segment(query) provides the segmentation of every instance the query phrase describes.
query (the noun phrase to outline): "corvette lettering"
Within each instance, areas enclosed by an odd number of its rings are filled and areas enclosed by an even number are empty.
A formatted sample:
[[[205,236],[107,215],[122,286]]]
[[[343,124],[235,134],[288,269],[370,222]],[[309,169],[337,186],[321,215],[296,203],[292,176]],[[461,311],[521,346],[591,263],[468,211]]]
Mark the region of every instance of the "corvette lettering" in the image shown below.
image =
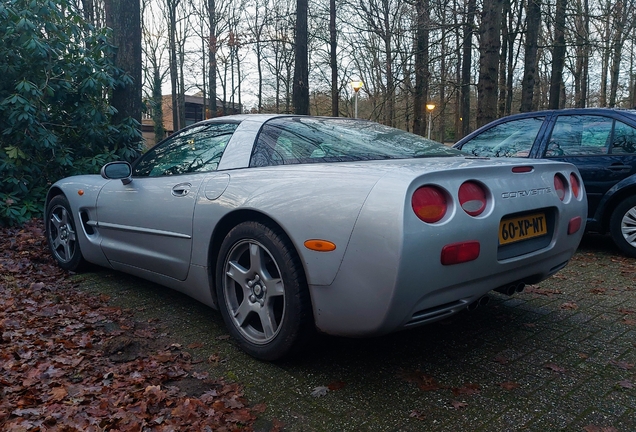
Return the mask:
[[[544,188],[528,189],[529,190],[511,191],[502,193],[502,198],[505,199],[523,197],[538,195],[548,194],[552,193],[552,190],[549,186]]]

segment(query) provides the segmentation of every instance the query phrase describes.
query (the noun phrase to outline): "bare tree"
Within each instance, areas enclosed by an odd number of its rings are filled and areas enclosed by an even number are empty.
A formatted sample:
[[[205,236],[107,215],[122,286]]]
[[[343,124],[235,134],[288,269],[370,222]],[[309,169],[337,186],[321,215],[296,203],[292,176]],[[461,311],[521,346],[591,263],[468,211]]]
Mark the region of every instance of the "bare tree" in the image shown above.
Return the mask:
[[[113,43],[117,48],[115,59],[115,65],[124,70],[130,78],[129,82],[124,86],[118,86],[113,90],[111,103],[117,111],[113,117],[114,123],[119,123],[124,119],[129,117],[141,124],[142,82],[141,23],[140,0],[105,0],[106,23],[113,31]]]
[[[416,35],[415,58],[415,88],[413,106],[413,132],[424,136],[426,132],[426,111],[425,107],[428,102],[429,76],[429,35],[430,17],[429,0],[417,0],[415,4],[416,10]]]
[[[481,20],[480,43],[480,64],[478,90],[477,127],[485,124],[497,118],[497,95],[499,50],[501,45],[500,38],[501,19],[503,7],[502,0],[485,0]]]
[[[539,29],[541,17],[541,0],[529,0],[527,5],[524,68],[524,74],[522,84],[520,111],[525,112],[532,111],[533,107],[533,102],[534,90],[536,82],[538,50],[538,43]]]
[[[295,62],[293,84],[293,98],[294,110],[296,114],[309,114],[309,94],[308,35],[307,31],[308,27],[308,0],[297,0],[295,36]]]
[[[563,85],[562,78],[565,61],[566,48],[565,41],[565,28],[567,0],[557,0],[554,30],[554,46],[552,52],[552,68],[550,84],[550,91],[549,108],[553,109],[557,109],[561,108],[560,98],[561,96],[561,90]]]
[[[476,10],[476,0],[469,0],[466,4],[466,18],[464,23],[463,40],[462,72],[461,75],[461,105],[462,127],[462,136],[467,135],[470,131],[471,108],[470,104],[472,59],[472,44],[474,29],[474,25]]]

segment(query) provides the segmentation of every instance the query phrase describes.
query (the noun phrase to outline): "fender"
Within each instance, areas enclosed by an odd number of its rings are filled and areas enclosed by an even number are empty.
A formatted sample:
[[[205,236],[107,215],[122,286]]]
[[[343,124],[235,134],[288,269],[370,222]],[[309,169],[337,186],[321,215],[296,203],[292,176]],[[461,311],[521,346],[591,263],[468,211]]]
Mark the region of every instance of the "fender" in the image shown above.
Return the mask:
[[[589,219],[587,227],[588,229],[605,231],[607,229],[604,225],[604,217],[608,208],[613,208],[617,202],[623,199],[624,195],[636,194],[636,174],[633,174],[613,186],[602,198],[597,208],[593,218]]]

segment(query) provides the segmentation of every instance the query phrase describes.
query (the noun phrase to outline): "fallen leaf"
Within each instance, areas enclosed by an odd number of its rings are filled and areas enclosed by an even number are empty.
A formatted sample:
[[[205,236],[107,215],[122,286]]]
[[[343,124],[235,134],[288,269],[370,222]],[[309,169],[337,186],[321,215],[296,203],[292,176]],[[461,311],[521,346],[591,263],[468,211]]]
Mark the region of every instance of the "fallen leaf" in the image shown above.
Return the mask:
[[[402,378],[408,382],[415,383],[421,390],[426,391],[433,391],[445,388],[439,384],[435,378],[429,375],[425,374],[418,370],[414,372],[409,372],[400,374]]]
[[[342,381],[336,381],[331,383],[327,386],[330,391],[331,391],[339,390],[345,387],[346,383]]]
[[[450,403],[453,408],[456,409],[462,409],[467,407],[468,405],[467,403],[455,400],[452,400]]]
[[[414,418],[418,420],[424,420],[426,419],[426,415],[420,411],[416,410],[412,410],[409,415],[409,417]]]
[[[578,309],[578,305],[576,303],[572,302],[565,302],[567,303],[563,303],[560,307],[560,309],[565,310],[573,310]]]
[[[609,363],[620,368],[624,370],[629,370],[633,368],[634,366],[634,364],[626,362],[627,361],[621,361],[611,360]]]
[[[261,404],[257,404],[252,407],[252,410],[257,413],[263,413],[266,411],[267,405],[263,403]]]
[[[544,366],[544,367],[551,370],[555,372],[562,373],[566,372],[566,369],[563,368],[553,363],[549,363],[545,365]]]
[[[187,346],[188,349],[195,349],[203,347],[203,343],[198,342],[196,343],[192,343],[188,345]]]
[[[507,382],[500,383],[499,386],[506,390],[512,390],[520,387],[520,384],[511,381],[507,381]]]
[[[207,372],[193,372],[192,375],[195,379],[202,380],[204,380],[208,378],[209,377],[209,373]]]
[[[561,292],[555,289],[546,289],[534,286],[530,285],[532,286],[529,286],[525,287],[524,292],[547,296],[548,297],[552,297],[552,296],[557,294],[561,294]]]
[[[604,288],[595,288],[591,290],[590,289],[590,293],[595,294],[602,294],[606,292],[606,289]]]
[[[316,397],[326,396],[329,390],[329,388],[324,386],[319,386],[315,388],[314,388],[312,392],[311,391],[311,396]]]
[[[51,396],[54,401],[58,402],[64,399],[67,395],[67,390],[63,387],[54,387],[51,391]]]
[[[588,425],[582,429],[586,432],[618,432],[618,429],[615,428],[610,426],[611,427],[601,427],[593,425]]]
[[[471,395],[478,394],[481,390],[478,384],[467,383],[463,386],[458,388],[451,388],[452,392],[455,396],[466,395]]]
[[[631,389],[635,387],[633,383],[630,381],[626,379],[625,380],[619,381],[618,384],[621,387],[627,389]]]

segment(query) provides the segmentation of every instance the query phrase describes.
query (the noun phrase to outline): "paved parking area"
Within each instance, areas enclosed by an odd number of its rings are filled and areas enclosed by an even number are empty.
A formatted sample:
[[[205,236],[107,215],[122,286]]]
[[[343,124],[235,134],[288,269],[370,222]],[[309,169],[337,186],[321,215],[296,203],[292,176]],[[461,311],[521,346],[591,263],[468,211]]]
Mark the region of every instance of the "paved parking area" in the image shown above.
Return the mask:
[[[263,363],[244,355],[228,338],[219,314],[183,295],[139,279],[104,270],[79,276],[81,289],[108,294],[113,304],[132,309],[140,320],[154,318],[169,336],[183,345],[204,345],[191,351],[194,358],[204,360],[212,356],[220,361],[200,363],[213,375],[242,383],[250,403],[267,405],[256,424],[257,430],[314,431],[481,431],[549,430],[592,431],[636,431],[636,260],[621,256],[607,237],[587,236],[571,264],[556,276],[510,298],[496,293],[487,305],[442,322],[380,338],[359,340],[319,337],[302,357],[282,363]]]

